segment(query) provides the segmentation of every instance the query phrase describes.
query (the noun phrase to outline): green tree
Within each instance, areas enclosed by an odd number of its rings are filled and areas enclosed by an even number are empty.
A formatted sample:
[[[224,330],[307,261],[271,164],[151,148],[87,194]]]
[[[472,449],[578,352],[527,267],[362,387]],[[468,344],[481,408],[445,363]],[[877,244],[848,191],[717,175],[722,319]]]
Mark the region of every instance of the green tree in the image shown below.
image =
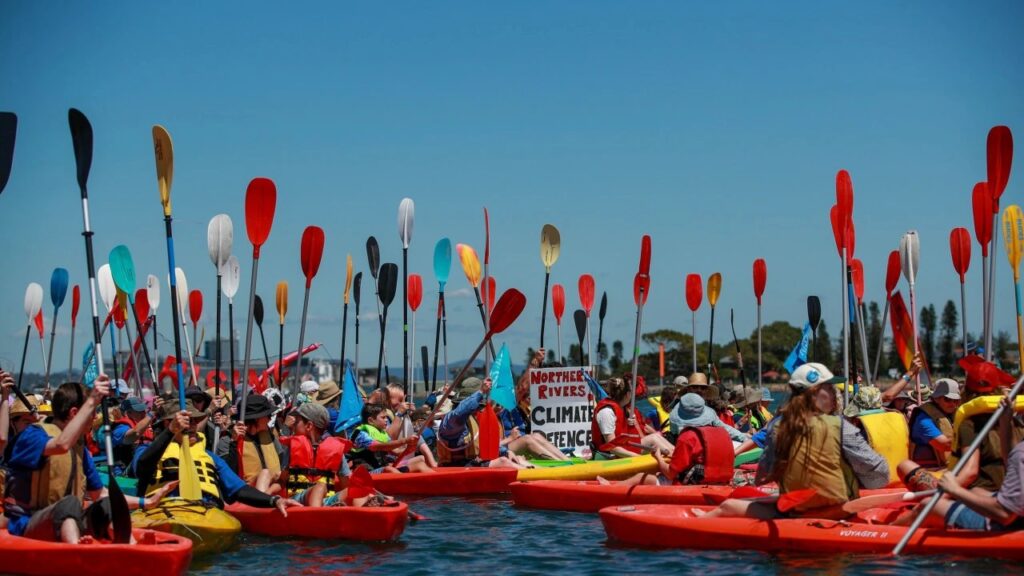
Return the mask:
[[[952,300],[948,300],[944,307],[941,319],[939,336],[938,353],[939,369],[942,374],[952,374],[956,355],[956,346],[959,324],[958,311],[956,306]]]
[[[936,365],[936,340],[937,314],[933,303],[927,306],[922,308],[918,320],[920,346],[930,367],[934,368]]]
[[[612,345],[612,355],[609,361],[609,368],[613,374],[618,372],[623,362],[623,356],[624,350],[622,340],[615,340]]]
[[[827,328],[825,320],[820,320],[813,342],[813,352],[811,356],[811,360],[822,364],[831,368],[834,363],[833,349],[830,335]]]
[[[1011,340],[1009,333],[1004,330],[998,332],[994,338],[993,347],[994,351],[993,360],[1005,370],[1011,368],[1009,359],[1007,354],[1015,344]]]

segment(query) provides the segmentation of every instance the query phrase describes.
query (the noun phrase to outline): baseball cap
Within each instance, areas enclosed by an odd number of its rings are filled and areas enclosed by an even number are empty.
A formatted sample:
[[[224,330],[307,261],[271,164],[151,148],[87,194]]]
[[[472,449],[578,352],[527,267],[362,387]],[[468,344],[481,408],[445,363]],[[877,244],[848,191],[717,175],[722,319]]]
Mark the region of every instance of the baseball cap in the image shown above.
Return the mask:
[[[791,376],[789,383],[793,387],[801,389],[808,389],[820,384],[829,384],[844,383],[846,378],[834,376],[828,368],[820,363],[810,362],[802,365],[795,370]]]

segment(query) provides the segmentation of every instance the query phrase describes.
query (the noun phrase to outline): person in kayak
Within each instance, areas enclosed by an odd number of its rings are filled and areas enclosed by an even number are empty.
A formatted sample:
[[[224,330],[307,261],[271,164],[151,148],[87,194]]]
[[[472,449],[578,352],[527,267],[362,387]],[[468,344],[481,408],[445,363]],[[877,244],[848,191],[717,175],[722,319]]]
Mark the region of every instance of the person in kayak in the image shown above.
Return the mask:
[[[151,425],[153,417],[144,401],[137,397],[130,397],[121,402],[121,411],[123,416],[112,425],[112,440],[115,464],[115,475],[134,476],[130,466],[133,461],[138,450],[153,440]]]
[[[929,489],[934,487],[935,481],[930,472],[945,469],[952,446],[953,434],[952,419],[961,401],[958,382],[948,378],[942,378],[937,381],[930,400],[914,409],[910,418],[910,458],[900,463],[898,469],[899,476],[907,486],[915,486]]]
[[[461,466],[470,467],[513,468],[522,469],[532,466],[503,446],[499,447],[499,457],[492,460],[480,460],[479,455],[479,426],[475,415],[484,407],[484,395],[489,394],[492,384],[490,378],[482,380],[475,377],[468,377],[458,384],[460,399],[448,413],[444,415],[438,430],[437,447],[439,465],[449,467]]]
[[[205,448],[205,438],[198,430],[205,414],[196,410],[191,401],[187,399],[184,409],[180,409],[178,396],[168,395],[164,399],[159,416],[162,428],[153,441],[140,456],[136,464],[139,481],[137,490],[141,494],[150,494],[165,488],[170,483],[178,481],[178,473],[184,435],[188,435],[190,447],[189,454],[196,470],[203,501],[223,509],[225,503],[240,502],[254,507],[278,509],[282,515],[287,516],[287,508],[302,505],[294,500],[277,495],[269,495],[254,488],[241,479],[224,460]],[[179,496],[178,490],[171,490],[171,496]]]
[[[415,408],[414,404],[407,402],[404,387],[396,383],[389,383],[384,390],[384,397],[387,402],[387,408],[385,412],[388,423],[386,430],[391,439],[400,439],[414,435],[414,430],[411,415]],[[417,446],[417,451],[430,468],[437,468],[437,462],[433,453],[421,436]]]
[[[246,483],[267,494],[276,494],[281,490],[280,477],[284,459],[287,452],[280,442],[276,430],[272,430],[269,423],[275,408],[268,399],[261,394],[251,393],[245,396],[245,421],[236,423],[234,431],[235,442],[239,438],[243,438],[241,461],[236,450],[231,450],[226,460],[239,475],[245,479]]]
[[[362,424],[356,427],[352,436],[353,447],[351,451],[353,465],[361,465],[370,469],[371,474],[411,472],[434,472],[434,469],[427,465],[422,456],[414,456],[396,464],[392,452],[417,446],[420,438],[414,435],[397,440],[391,439],[386,430],[388,422],[385,407],[380,404],[365,403],[362,410]]]
[[[806,363],[795,369],[790,379],[791,397],[777,417],[758,467],[757,483],[777,482],[781,494],[808,489],[815,490],[813,495],[794,505],[789,513],[798,516],[833,518],[845,516],[840,506],[856,496],[858,487],[881,488],[889,483],[889,468],[885,459],[873,450],[854,425],[843,423],[839,417],[833,415],[838,405],[835,383],[840,382],[825,366],[818,363]],[[781,516],[774,502],[729,499],[705,516],[744,516],[767,519]]]
[[[622,378],[611,378],[602,384],[609,396],[597,403],[594,410],[591,426],[593,449],[595,454],[599,453],[608,458],[633,457],[645,450],[654,451],[662,450],[670,454],[674,448],[672,444],[656,431],[645,423],[638,410],[634,409],[632,415],[626,415],[625,408],[631,403],[631,387]]]

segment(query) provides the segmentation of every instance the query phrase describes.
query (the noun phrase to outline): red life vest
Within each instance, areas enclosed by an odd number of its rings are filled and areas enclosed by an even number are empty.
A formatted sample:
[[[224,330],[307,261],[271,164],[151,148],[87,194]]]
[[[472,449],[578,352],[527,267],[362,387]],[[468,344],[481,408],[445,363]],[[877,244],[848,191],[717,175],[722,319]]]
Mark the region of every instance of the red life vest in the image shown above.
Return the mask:
[[[704,465],[704,474],[702,483],[711,484],[729,484],[733,478],[733,468],[735,455],[733,445],[728,433],[724,428],[707,426],[708,427],[686,427],[680,433],[669,469],[674,475],[673,482],[680,476],[696,465]],[[692,454],[686,436],[689,432],[697,436],[702,450],[702,454]]]
[[[113,426],[124,424],[128,426],[130,429],[134,429],[138,423],[126,416],[123,417],[114,422]],[[147,443],[153,440],[154,436],[151,425],[143,431],[140,437],[142,441]]]
[[[351,448],[351,443],[334,437],[327,437],[314,448],[306,435],[294,435],[289,437],[280,439],[282,443],[288,446],[290,456],[288,468],[288,488],[290,492],[298,492],[311,486],[323,478],[329,486],[333,484],[335,477],[340,470],[343,456]]]
[[[616,446],[637,454],[641,453],[640,443],[642,438],[636,428],[629,428],[623,408],[616,402],[607,398],[598,403],[595,408],[591,424],[593,442],[597,450],[603,452],[609,452]],[[615,438],[610,442],[604,442],[604,438],[598,425],[597,416],[598,412],[606,408],[611,408],[616,416],[615,429]],[[643,422],[643,419],[634,407],[635,420],[638,424]]]

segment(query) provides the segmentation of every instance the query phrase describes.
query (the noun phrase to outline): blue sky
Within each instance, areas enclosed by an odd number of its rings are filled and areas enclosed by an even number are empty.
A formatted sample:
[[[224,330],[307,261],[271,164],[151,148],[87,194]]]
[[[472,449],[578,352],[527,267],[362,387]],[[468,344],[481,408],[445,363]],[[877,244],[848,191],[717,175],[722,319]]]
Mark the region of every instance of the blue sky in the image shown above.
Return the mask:
[[[417,344],[432,344],[436,283],[430,267],[434,244],[442,235],[483,248],[482,206],[492,214],[492,271],[500,290],[515,286],[528,295],[528,309],[505,336],[515,354],[538,341],[543,276],[538,237],[544,222],[559,226],[564,244],[551,277],[568,288],[565,349],[575,337],[571,319],[578,275],[591,272],[610,299],[605,338],[631,341],[635,310],[630,292],[643,233],[653,237],[652,289],[644,329],[690,329],[683,288],[685,274],[720,271],[725,279],[718,310],[736,309],[737,330],[746,335],[755,325],[750,263],[759,256],[769,263],[764,320],[804,321],[806,295],[818,294],[834,335],[839,325],[839,268],[828,219],[837,169],[848,168],[854,181],[858,255],[865,263],[869,299],[882,299],[885,258],[908,228],[920,231],[922,251],[918,295],[921,303],[960,299],[947,242],[952,226],[971,226],[970,188],[985,177],[985,138],[990,126],[1024,124],[1024,50],[1019,37],[1023,7],[1017,2],[802,3],[550,2],[495,4],[473,2],[315,3],[296,7],[260,2],[105,3],[4,2],[0,9],[0,109],[17,112],[20,122],[12,177],[1,198],[0,365],[17,369],[25,323],[21,300],[28,281],[47,285],[54,266],[68,267],[73,283],[86,280],[80,206],[66,117],[69,105],[83,110],[93,123],[96,145],[89,189],[97,255],[102,260],[117,243],[131,247],[139,275],[167,273],[150,133],[152,123],[166,125],[175,141],[174,217],[178,263],[206,296],[207,334],[212,334],[214,271],[206,252],[206,222],[221,211],[233,217],[244,279],[236,305],[245,310],[251,250],[244,232],[244,190],[252,176],[270,176],[278,185],[277,217],[260,265],[259,292],[269,306],[277,280],[289,280],[291,290],[285,348],[297,346],[302,279],[298,256],[301,231],[312,223],[326,230],[325,260],[312,288],[307,341],[323,341],[331,357],[338,357],[345,253],[365,271],[365,239],[373,233],[381,243],[382,261],[401,262],[396,213],[403,196],[417,201],[410,267],[424,275],[425,296],[417,324]],[[465,357],[481,336],[474,302],[457,265],[450,281],[450,357]],[[1012,278],[1001,246],[998,253],[998,328],[1014,331]],[[976,244],[968,284],[970,330],[980,329],[980,252]],[[361,365],[373,363],[378,341],[364,291]],[[69,304],[60,317],[55,366],[66,367]],[[399,322],[391,320],[388,341],[393,366],[402,350]],[[1012,174],[1002,205],[1021,202],[1021,179]],[[160,309],[162,332],[171,326],[166,291]],[[32,343],[27,369],[42,370],[36,343]],[[276,349],[275,315],[268,311],[269,345]],[[88,339],[83,306],[76,346]],[[697,319],[706,338],[708,308]],[[715,340],[724,342],[728,327],[723,322]],[[556,338],[550,316],[548,342]]]

